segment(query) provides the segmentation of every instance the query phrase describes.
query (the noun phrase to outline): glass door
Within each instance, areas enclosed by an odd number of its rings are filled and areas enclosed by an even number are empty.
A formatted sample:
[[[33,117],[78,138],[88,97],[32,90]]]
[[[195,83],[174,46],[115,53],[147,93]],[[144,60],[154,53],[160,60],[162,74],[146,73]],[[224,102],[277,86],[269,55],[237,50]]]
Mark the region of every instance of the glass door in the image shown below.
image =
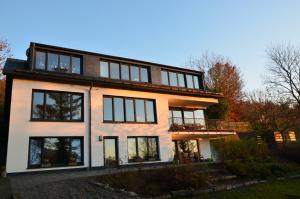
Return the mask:
[[[118,165],[118,153],[117,146],[118,148],[117,141],[118,143],[117,137],[104,137],[104,163],[105,167],[117,167]]]

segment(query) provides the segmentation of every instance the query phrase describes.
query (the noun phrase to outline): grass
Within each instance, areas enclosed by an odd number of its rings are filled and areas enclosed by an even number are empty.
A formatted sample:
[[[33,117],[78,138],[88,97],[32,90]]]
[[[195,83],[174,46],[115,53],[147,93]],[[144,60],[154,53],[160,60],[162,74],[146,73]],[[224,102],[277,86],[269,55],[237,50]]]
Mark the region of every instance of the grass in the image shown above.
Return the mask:
[[[259,184],[251,186],[245,188],[237,189],[229,191],[224,191],[215,193],[200,195],[195,197],[191,197],[194,199],[198,198],[205,199],[229,199],[227,198],[234,199],[269,199],[267,198],[276,199],[284,199],[286,194],[296,195],[300,195],[300,179],[290,179],[292,180],[276,181],[270,182],[262,184]],[[175,199],[182,199],[185,197],[179,197]]]

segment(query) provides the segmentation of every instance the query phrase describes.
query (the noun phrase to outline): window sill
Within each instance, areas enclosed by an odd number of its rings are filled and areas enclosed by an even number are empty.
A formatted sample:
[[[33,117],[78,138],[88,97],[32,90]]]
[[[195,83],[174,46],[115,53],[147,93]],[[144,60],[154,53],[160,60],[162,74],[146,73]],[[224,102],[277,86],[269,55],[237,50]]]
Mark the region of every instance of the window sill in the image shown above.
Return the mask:
[[[28,121],[33,122],[58,122],[63,123],[61,122],[72,123],[84,123],[84,120],[38,120],[32,119]]]
[[[105,123],[110,124],[108,123],[117,124],[153,124],[151,125],[155,124],[159,124],[156,122],[121,122],[107,121],[103,121],[103,123]]]

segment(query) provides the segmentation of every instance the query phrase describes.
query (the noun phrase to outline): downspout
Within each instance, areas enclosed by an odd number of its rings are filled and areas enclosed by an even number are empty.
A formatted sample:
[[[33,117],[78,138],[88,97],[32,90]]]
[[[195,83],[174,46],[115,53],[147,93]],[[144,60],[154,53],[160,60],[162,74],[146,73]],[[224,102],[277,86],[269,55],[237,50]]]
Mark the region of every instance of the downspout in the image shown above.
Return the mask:
[[[92,139],[92,131],[91,116],[92,116],[91,111],[91,91],[93,87],[93,82],[90,86],[89,91],[89,107],[88,111],[89,115],[88,124],[88,138],[89,144],[88,142],[89,150],[89,159],[88,170],[91,170],[92,166],[92,145],[91,147]]]

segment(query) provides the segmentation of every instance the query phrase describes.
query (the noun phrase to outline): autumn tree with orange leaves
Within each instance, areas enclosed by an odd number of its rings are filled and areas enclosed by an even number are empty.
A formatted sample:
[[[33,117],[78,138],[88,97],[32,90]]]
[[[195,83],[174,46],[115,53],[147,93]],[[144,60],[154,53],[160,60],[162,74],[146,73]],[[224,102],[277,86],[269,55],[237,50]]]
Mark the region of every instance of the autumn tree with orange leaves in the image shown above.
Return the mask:
[[[243,93],[243,82],[241,73],[238,67],[231,63],[230,60],[220,56],[212,55],[214,54],[209,55],[206,53],[199,59],[190,60],[190,64],[195,68],[195,67],[205,72],[205,80],[206,88],[211,91],[221,93],[223,94],[224,98],[219,100],[219,104],[209,107],[207,114],[209,118],[214,119],[222,119],[234,121],[239,121],[239,112],[240,102],[242,101]]]

